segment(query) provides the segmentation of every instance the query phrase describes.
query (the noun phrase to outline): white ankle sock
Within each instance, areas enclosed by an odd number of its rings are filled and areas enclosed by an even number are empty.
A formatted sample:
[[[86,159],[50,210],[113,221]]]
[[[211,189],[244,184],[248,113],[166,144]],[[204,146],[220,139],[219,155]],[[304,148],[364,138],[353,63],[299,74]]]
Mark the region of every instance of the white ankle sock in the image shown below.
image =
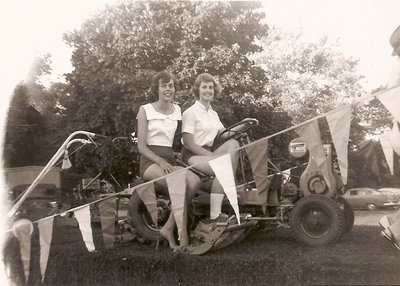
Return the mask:
[[[210,198],[210,219],[214,219],[218,217],[221,213],[222,204],[225,194],[217,193],[211,193]]]

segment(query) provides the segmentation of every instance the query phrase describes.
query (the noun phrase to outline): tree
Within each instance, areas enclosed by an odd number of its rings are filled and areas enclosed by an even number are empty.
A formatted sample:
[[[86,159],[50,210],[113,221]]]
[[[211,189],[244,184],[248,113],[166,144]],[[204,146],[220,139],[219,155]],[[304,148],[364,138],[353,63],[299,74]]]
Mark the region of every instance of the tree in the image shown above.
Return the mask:
[[[311,42],[304,40],[300,33],[285,33],[276,28],[271,28],[268,37],[261,39],[263,51],[254,56],[254,60],[263,67],[268,74],[269,82],[269,90],[264,99],[273,105],[283,109],[289,113],[296,124],[311,118],[352,102],[356,99],[365,94],[360,84],[361,77],[356,71],[357,60],[345,56],[338,51],[334,44],[328,42],[326,37],[321,38],[318,42]]]
[[[371,136],[377,136],[381,135],[389,130],[392,126],[392,121],[393,117],[390,113],[377,98],[373,98],[370,102],[360,106],[358,115],[363,124],[367,134]]]
[[[85,23],[80,30],[66,35],[65,40],[75,48],[72,59],[75,70],[68,77],[78,103],[73,109],[76,116],[71,116],[81,125],[93,130],[107,134],[126,134],[133,129],[135,123],[134,118],[139,106],[145,101],[151,77],[157,70],[172,69],[182,81],[182,87],[186,92],[181,93],[177,100],[181,102],[190,96],[190,88],[196,75],[207,70],[217,76],[223,76],[222,83],[228,93],[233,88],[224,84],[233,81],[237,92],[242,92],[245,86],[248,93],[253,91],[262,92],[265,77],[263,71],[246,59],[246,54],[259,50],[258,46],[253,43],[255,38],[266,34],[266,27],[260,24],[263,14],[254,12],[260,4],[249,2],[208,2],[152,1],[150,2],[134,2],[110,7]],[[86,112],[75,112],[83,109]],[[110,121],[115,124],[105,124]]]
[[[4,155],[5,167],[18,167],[28,165],[33,165],[41,163],[37,155],[41,147],[39,138],[43,135],[43,120],[40,114],[29,102],[28,87],[21,82],[15,89],[11,100],[7,118],[4,148]]]
[[[214,2],[150,1],[124,3],[109,7],[85,22],[80,29],[65,35],[66,42],[74,48],[72,59],[74,70],[67,78],[71,95],[65,103],[65,132],[69,133],[75,130],[87,130],[108,135],[112,137],[127,136],[135,129],[135,117],[140,105],[148,101],[147,94],[151,78],[155,72],[166,69],[171,71],[179,78],[181,88],[176,97],[177,102],[183,106],[183,110],[194,101],[191,91],[191,87],[198,73],[208,72],[216,76],[224,88],[220,98],[216,99],[214,106],[221,115],[222,121],[227,125],[247,117],[260,116],[265,128],[257,137],[263,136],[289,124],[290,118],[280,109],[277,113],[269,104],[255,101],[264,95],[267,78],[264,70],[249,60],[248,55],[261,50],[255,40],[267,34],[267,26],[260,22],[265,16],[257,9],[261,7],[259,2]],[[98,157],[108,156],[104,153]],[[105,164],[110,164],[111,158]]]
[[[41,56],[36,56],[33,62],[28,76],[25,82],[26,85],[29,90],[29,101],[40,113],[44,109],[47,104],[47,100],[42,97],[46,93],[46,89],[42,82],[43,78],[51,74],[51,55],[47,53]]]

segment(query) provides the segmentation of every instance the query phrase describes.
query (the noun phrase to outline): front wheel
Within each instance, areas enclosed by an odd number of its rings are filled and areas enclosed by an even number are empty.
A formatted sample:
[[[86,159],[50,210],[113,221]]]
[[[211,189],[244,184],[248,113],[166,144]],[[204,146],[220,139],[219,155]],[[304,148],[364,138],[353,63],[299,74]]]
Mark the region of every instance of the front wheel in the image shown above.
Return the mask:
[[[168,219],[171,212],[171,203],[167,191],[160,188],[156,188],[156,198],[158,219],[157,222],[158,226],[155,225],[145,205],[140,198],[137,192],[134,192],[131,197],[129,202],[128,213],[128,222],[136,229],[138,234],[146,241],[151,242],[164,239],[160,234],[160,229],[164,226]]]
[[[371,203],[367,204],[368,211],[369,210],[376,210],[377,208],[375,204]]]
[[[299,243],[309,246],[322,246],[337,241],[343,233],[345,221],[344,217],[344,213],[337,202],[331,198],[320,195],[310,195],[302,198],[296,202],[291,214],[290,225],[295,238]]]

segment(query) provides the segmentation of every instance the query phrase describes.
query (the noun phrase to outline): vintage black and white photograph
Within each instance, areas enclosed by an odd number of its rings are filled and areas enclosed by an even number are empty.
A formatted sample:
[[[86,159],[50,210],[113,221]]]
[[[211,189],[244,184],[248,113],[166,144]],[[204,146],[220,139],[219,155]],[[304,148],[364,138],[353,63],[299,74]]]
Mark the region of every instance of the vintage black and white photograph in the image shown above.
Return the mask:
[[[3,41],[0,52],[1,96],[0,112],[1,200],[1,261],[0,280],[3,285],[188,285],[192,286],[257,285],[400,285],[400,0],[305,0],[215,1],[58,0],[26,1],[4,1],[0,5],[0,29]]]

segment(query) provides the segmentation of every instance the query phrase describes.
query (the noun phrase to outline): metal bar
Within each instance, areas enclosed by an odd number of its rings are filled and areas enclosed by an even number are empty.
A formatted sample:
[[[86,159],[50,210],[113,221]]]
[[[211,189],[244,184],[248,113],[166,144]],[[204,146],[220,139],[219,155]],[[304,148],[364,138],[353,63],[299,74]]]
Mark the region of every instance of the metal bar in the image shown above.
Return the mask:
[[[95,182],[93,181],[95,181],[99,178],[102,173],[103,172],[101,172],[97,174],[87,185],[83,186],[83,191],[84,191],[90,186]]]
[[[249,217],[244,219],[247,221],[247,220],[252,221],[267,220],[272,220],[270,221],[277,220],[277,217]]]
[[[236,224],[237,225],[228,226],[228,227],[224,232],[224,233],[227,232],[231,232],[237,230],[246,228],[250,227],[254,227],[256,224],[256,222],[254,221],[249,222],[241,223],[240,225]]]
[[[33,182],[24,193],[17,203],[16,202],[7,215],[8,218],[12,217],[25,200],[33,190],[48,172],[55,163],[63,154],[63,153],[69,142],[75,136],[80,134],[88,136],[90,138],[91,136],[95,136],[95,133],[84,131],[76,131],[71,134],[68,137],[46,165],[39,174]]]

